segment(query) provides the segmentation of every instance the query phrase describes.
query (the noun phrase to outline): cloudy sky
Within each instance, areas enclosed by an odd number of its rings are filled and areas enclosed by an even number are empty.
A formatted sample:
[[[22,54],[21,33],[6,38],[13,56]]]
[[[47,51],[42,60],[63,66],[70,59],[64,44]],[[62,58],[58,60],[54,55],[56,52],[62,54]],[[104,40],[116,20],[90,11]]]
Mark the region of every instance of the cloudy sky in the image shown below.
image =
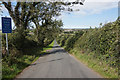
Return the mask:
[[[71,7],[75,10],[79,9],[81,11],[75,11],[70,13],[68,12],[63,12],[61,16],[60,15],[59,19],[62,19],[64,24],[63,28],[89,28],[91,26],[92,28],[97,27],[99,27],[99,24],[102,23],[104,24],[108,22],[112,22],[116,20],[118,16],[118,3],[120,0],[85,0],[84,5],[78,5]],[[9,16],[9,14],[5,8],[6,7],[2,7],[3,13],[4,11],[3,16]],[[0,25],[1,23],[1,17],[0,19]],[[74,0],[68,0],[71,1],[76,1]],[[11,25],[14,26],[14,25],[15,24]],[[0,27],[1,29],[1,25]]]
[[[80,9],[80,11],[76,12],[74,12],[70,13],[70,14],[66,12],[67,13],[62,13],[61,17],[59,17],[63,20],[64,24],[63,28],[89,28],[91,26],[92,28],[97,27],[99,27],[99,24],[102,23],[104,24],[108,22],[112,22],[116,20],[118,16],[118,3],[120,0],[86,0],[84,3],[84,5],[77,5],[72,8],[75,9]]]

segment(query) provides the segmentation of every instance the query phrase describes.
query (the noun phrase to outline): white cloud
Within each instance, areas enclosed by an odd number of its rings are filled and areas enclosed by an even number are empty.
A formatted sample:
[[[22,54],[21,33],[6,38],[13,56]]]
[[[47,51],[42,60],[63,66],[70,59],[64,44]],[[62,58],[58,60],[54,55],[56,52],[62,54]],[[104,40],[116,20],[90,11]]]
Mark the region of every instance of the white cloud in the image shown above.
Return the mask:
[[[118,3],[120,0],[85,0],[84,5],[77,5],[72,8],[75,9],[80,9],[80,11],[77,11],[73,13],[76,15],[86,15],[99,14],[106,10],[114,8],[117,8],[118,7]],[[5,16],[9,16],[8,13],[7,9],[3,6],[2,9],[3,13],[4,11],[3,15]],[[64,16],[65,18],[65,16],[63,13],[60,17],[59,15],[59,19],[63,19]],[[76,0],[67,0],[72,2]]]
[[[88,1],[87,3],[87,1],[83,4],[85,5],[76,5],[71,8],[75,10],[79,9],[80,11],[75,12],[77,11],[75,11],[74,14],[87,15],[94,14],[98,14],[105,10],[112,9],[113,8],[117,8],[118,6],[118,2],[89,2],[89,0]],[[95,0],[91,0],[93,1]],[[100,0],[98,0],[98,1],[99,1]],[[108,0],[106,0],[106,1],[107,1]]]
[[[105,10],[118,7],[118,3],[120,0],[85,0],[84,5],[76,5],[72,7],[72,8],[76,10],[78,9],[81,11],[77,11],[73,13],[75,14],[80,14],[84,15],[89,14],[98,14]],[[4,13],[4,15],[9,15],[6,13],[8,13],[7,9],[3,6],[2,5],[2,10]],[[77,0],[63,0],[65,1],[69,1],[72,2]]]
[[[5,7],[6,6],[2,5],[1,10],[3,13],[1,13],[3,17],[4,16],[9,16],[10,18],[8,11]]]
[[[119,2],[120,0],[84,0],[87,2]]]
[[[116,2],[120,1],[120,0],[79,0],[79,1],[92,2]],[[65,1],[73,2],[78,0],[56,0],[56,1],[60,2],[58,1],[62,1],[67,2]]]

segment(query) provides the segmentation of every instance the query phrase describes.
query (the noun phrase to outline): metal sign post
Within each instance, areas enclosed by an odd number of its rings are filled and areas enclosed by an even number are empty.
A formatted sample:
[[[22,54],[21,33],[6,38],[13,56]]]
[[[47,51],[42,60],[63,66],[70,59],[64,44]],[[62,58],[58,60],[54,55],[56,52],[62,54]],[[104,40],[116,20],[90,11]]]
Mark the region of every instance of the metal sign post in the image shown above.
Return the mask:
[[[8,34],[6,32],[6,46],[7,54],[9,55],[8,43]]]
[[[12,27],[11,18],[6,17],[2,17],[2,33],[6,33],[6,46],[7,54],[9,55],[8,42],[8,33],[12,33]]]

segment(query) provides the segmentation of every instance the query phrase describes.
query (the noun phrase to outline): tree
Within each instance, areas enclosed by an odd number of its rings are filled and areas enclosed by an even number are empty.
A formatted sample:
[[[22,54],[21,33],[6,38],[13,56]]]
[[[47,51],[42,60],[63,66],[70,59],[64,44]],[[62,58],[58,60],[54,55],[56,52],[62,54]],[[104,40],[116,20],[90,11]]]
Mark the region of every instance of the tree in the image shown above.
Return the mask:
[[[44,39],[46,38],[46,34],[47,33],[49,33],[48,35],[52,34],[50,33],[52,29],[53,29],[53,26],[56,26],[52,24],[56,24],[57,27],[57,23],[54,22],[58,22],[52,17],[58,16],[61,14],[59,13],[61,9],[61,6],[60,5],[56,5],[57,3],[48,2],[50,3],[43,2],[39,2],[41,3],[37,5],[34,9],[34,14],[31,16],[33,16],[31,20],[32,23],[33,21],[36,26],[36,28],[35,32],[37,40],[41,46],[44,44]]]
[[[25,36],[27,35],[26,30],[29,26],[29,23],[32,17],[31,15],[32,15],[34,8],[37,4],[40,4],[35,2],[28,3],[30,2],[16,2],[15,6],[12,2],[2,2],[8,11],[10,16],[11,16],[13,20],[16,27],[16,29],[15,29],[18,34],[17,34],[19,37],[20,42],[23,42],[23,44],[21,43],[22,46],[24,44]]]
[[[12,2],[4,2],[4,0],[3,0],[2,4],[4,4],[4,5],[7,9],[14,22],[17,29],[17,30],[20,29],[26,29],[28,26],[28,24],[31,18],[33,18],[32,14],[35,12],[46,11],[46,13],[48,13],[47,10],[53,8],[52,10],[55,11],[56,9],[59,15],[59,12],[65,9],[63,6],[67,6],[71,5],[80,4],[82,5],[83,3],[78,1],[78,0],[74,2],[48,2],[50,3],[42,2],[16,2],[16,5],[13,5]],[[41,8],[39,9],[37,11],[33,10],[36,8],[37,5],[37,8]],[[42,9],[43,9],[41,6],[45,7],[43,8],[45,9],[43,10],[39,10]],[[69,9],[71,8],[68,8],[68,11],[71,11],[73,11]],[[51,12],[51,15],[52,13],[54,14],[54,12]],[[56,16],[54,15],[52,15],[52,16]],[[46,5],[46,10],[45,8]],[[49,6],[50,8],[47,7]],[[35,13],[38,14],[40,13]],[[49,17],[51,17],[50,15]]]
[[[7,9],[15,24],[16,28],[17,29],[15,29],[17,33],[18,31],[18,35],[20,36],[21,41],[24,41],[25,37],[27,34],[26,30],[29,26],[29,23],[34,22],[36,26],[37,39],[40,39],[42,42],[39,43],[42,43],[44,38],[46,38],[43,36],[44,34],[45,29],[48,29],[48,27],[54,26],[50,24],[57,22],[55,21],[54,21],[53,17],[61,15],[60,14],[60,12],[66,10],[64,6],[68,6],[77,4],[81,4],[81,3],[77,1],[75,2],[49,2],[51,1],[45,2],[17,2],[14,4],[11,2],[4,2],[4,0],[3,0],[2,4],[4,4],[4,5]],[[41,33],[43,38],[42,40],[40,38],[39,35],[39,33]],[[70,10],[70,9],[69,7],[68,11],[72,11],[74,10]],[[57,23],[56,24],[57,26]]]
[[[102,27],[102,23],[101,22],[99,27],[101,28]]]

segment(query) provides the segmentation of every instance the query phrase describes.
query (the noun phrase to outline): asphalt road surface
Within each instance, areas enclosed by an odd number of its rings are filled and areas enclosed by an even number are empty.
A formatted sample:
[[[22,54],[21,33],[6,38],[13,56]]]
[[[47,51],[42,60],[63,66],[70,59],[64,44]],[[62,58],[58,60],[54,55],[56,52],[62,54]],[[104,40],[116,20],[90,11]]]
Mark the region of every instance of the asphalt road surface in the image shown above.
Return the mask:
[[[40,57],[35,63],[31,64],[31,66],[30,66],[24,70],[23,71],[23,72],[19,74],[16,78],[103,78],[100,75],[87,67],[79,61],[69,54],[62,48],[56,43],[56,40],[55,42],[52,50],[50,50],[50,54],[45,56]]]

